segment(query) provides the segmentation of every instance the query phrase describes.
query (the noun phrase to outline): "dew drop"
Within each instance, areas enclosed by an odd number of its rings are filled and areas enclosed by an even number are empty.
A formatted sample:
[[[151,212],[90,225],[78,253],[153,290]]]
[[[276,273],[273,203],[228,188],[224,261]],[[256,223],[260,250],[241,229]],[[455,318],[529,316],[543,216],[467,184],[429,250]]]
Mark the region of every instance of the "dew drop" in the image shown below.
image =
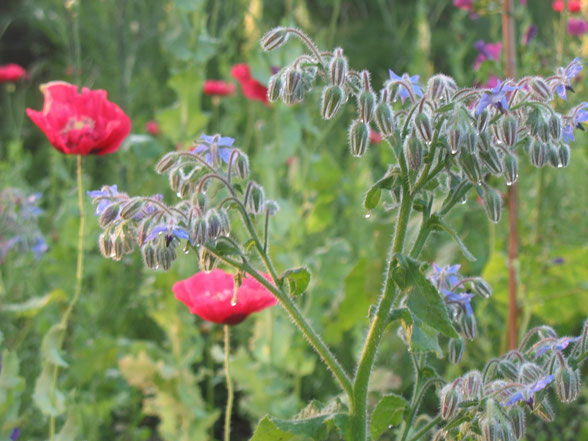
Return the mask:
[[[188,255],[190,250],[189,249],[186,249],[182,252],[187,255],[187,253]]]
[[[458,150],[455,148],[451,148],[451,152],[452,154],[456,154]]]
[[[177,191],[179,192],[176,193],[177,197],[181,198],[182,196],[181,192]]]
[[[158,264],[157,263],[154,267],[155,270],[158,270],[160,265]]]
[[[371,216],[371,212],[367,212],[364,216],[365,219],[369,219]]]
[[[560,162],[559,164],[558,162],[557,168],[563,168],[563,164]]]
[[[506,183],[507,186],[512,186],[513,182],[509,180],[507,180]]]
[[[236,296],[235,298],[234,296],[231,300],[231,306],[236,306],[237,302]]]
[[[466,204],[467,200],[467,198],[463,198],[460,202],[462,205]]]

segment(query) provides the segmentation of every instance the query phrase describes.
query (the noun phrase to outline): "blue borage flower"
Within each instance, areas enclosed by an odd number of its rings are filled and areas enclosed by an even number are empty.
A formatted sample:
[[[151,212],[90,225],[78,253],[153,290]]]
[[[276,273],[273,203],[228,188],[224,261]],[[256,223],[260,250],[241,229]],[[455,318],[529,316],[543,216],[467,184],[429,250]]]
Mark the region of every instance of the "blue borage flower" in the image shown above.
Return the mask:
[[[129,196],[125,193],[118,192],[117,184],[110,186],[103,186],[101,190],[87,191],[87,195],[91,197],[94,201],[98,201],[94,216],[101,216],[104,211],[111,205],[117,201],[128,200]],[[146,202],[143,206],[141,210],[132,217],[134,220],[141,220],[156,210],[156,206],[150,202]],[[163,195],[157,194],[150,197],[152,199],[158,201],[163,201]],[[120,215],[115,218],[119,219]]]
[[[484,109],[490,105],[494,105],[501,113],[505,113],[509,111],[508,102],[506,97],[506,93],[519,89],[519,87],[510,85],[508,81],[502,82],[499,79],[497,85],[492,89],[484,91],[484,93],[476,107],[475,114],[477,116],[481,114],[484,110]]]
[[[192,149],[193,152],[198,153],[205,153],[205,161],[213,166],[213,152],[215,155],[215,159],[220,158],[223,162],[228,163],[232,151],[231,147],[235,141],[234,138],[228,137],[222,137],[219,135],[209,136],[205,134],[201,134],[200,140],[205,142],[196,145],[196,147]]]
[[[562,351],[568,347],[570,343],[574,343],[580,339],[580,337],[561,337],[563,338],[555,339],[551,338],[545,339],[539,342],[534,345],[535,353],[538,358],[542,356],[549,351]]]
[[[563,127],[563,138],[565,142],[576,141],[573,133],[574,128],[584,131],[585,130],[582,124],[583,123],[588,121],[588,110],[583,110],[588,108],[588,102],[583,102],[572,111],[572,116],[567,124]]]
[[[436,264],[433,264],[434,272],[430,275],[429,279],[437,289],[444,297],[446,302],[456,304],[463,308],[468,316],[473,316],[473,310],[471,306],[471,298],[474,297],[474,293],[464,292],[456,292],[456,288],[461,280],[459,272],[461,265],[457,264],[451,266],[441,267]]]
[[[187,230],[174,224],[172,220],[167,226],[161,225],[153,229],[150,233],[145,239],[145,243],[149,242],[155,239],[160,235],[165,234],[165,241],[166,247],[169,247],[174,238],[188,240],[192,245],[193,242],[191,237]]]
[[[19,427],[15,427],[12,431],[9,439],[12,441],[15,441],[20,437],[21,431]]]
[[[583,66],[580,62],[578,57],[577,57],[570,62],[566,68],[560,67],[556,77],[558,84],[555,89],[558,94],[562,99],[567,100],[566,90],[567,91],[575,92],[571,85],[571,79],[578,75],[581,70],[582,70]]]
[[[522,400],[532,407],[534,400],[534,394],[546,388],[554,379],[554,375],[547,375],[534,383],[525,387],[521,390],[510,397],[505,403],[506,406],[510,406]]]
[[[389,69],[390,80],[391,79],[393,83],[400,81],[410,84],[413,93],[418,96],[422,98],[423,93],[419,85],[420,75],[409,76],[409,74],[405,73],[401,76],[398,76],[393,70]],[[410,96],[409,92],[405,86],[401,84],[399,88],[399,96],[404,104],[405,99]]]

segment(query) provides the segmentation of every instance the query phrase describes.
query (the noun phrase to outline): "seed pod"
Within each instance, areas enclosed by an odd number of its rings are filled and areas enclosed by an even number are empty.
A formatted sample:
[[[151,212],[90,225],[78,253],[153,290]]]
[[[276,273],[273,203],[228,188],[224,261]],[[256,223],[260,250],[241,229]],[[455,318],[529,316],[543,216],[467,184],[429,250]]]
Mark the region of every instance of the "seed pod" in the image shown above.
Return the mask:
[[[395,127],[395,122],[392,109],[388,103],[384,96],[383,96],[381,100],[376,107],[374,117],[377,126],[381,134],[385,137],[389,137],[394,133]],[[387,91],[385,91],[383,95],[387,95]]]
[[[113,257],[113,243],[110,234],[104,233],[102,233],[99,237],[99,242],[98,240],[99,248],[101,253],[104,257],[109,258]]]
[[[519,370],[519,382],[526,384],[532,384],[536,382],[544,376],[544,372],[539,366],[531,362],[527,362],[522,364]]]
[[[558,168],[566,167],[569,165],[571,152],[569,147],[567,144],[561,143],[558,148],[557,151],[559,161],[558,164]]]
[[[343,50],[340,48],[336,48],[334,51],[334,56],[331,60],[329,66],[329,72],[332,85],[342,86],[345,82],[346,77],[348,68],[347,65],[347,59],[343,55]]]
[[[487,215],[490,220],[495,223],[499,223],[501,216],[501,199],[499,193],[493,189],[488,187],[484,192],[483,200]]]
[[[99,218],[99,223],[102,228],[104,228],[114,221],[118,216],[120,208],[120,205],[116,203],[112,203],[106,207],[102,213]]]
[[[414,125],[416,129],[416,132],[420,138],[424,143],[430,144],[433,139],[433,130],[431,122],[429,117],[425,113],[421,113],[417,115],[414,121]]]
[[[542,141],[536,138],[531,145],[530,151],[531,161],[534,166],[538,168],[543,167],[546,163],[548,158],[547,157],[548,148],[546,144]]]
[[[271,51],[281,46],[288,40],[289,34],[285,28],[281,27],[278,27],[271,30],[262,37],[261,41],[261,46],[264,51]]]
[[[441,408],[440,412],[441,416],[444,420],[448,420],[454,417],[458,410],[458,406],[461,401],[461,395],[453,383],[447,385],[441,390],[440,394]]]
[[[273,102],[277,101],[282,93],[283,84],[282,79],[280,73],[275,73],[270,79],[268,85],[267,97],[269,102]]]
[[[548,84],[540,77],[533,77],[529,82],[529,87],[532,92],[533,96],[543,101],[550,101],[552,98],[552,92]]]
[[[284,103],[290,105],[294,104],[296,100],[300,98],[302,91],[302,83],[301,85],[302,75],[298,69],[290,67],[284,72],[283,77],[282,99]]]
[[[525,412],[521,407],[517,406],[511,406],[508,412],[508,416],[511,422],[511,428],[512,426],[514,436],[516,440],[520,440],[523,436],[525,432],[526,425],[525,418]]]
[[[193,222],[193,233],[192,235],[194,243],[200,245],[204,244],[208,237],[208,223],[205,217],[197,217]]]
[[[201,269],[206,272],[210,272],[215,269],[218,264],[218,259],[208,251],[205,247],[201,247],[199,259]]]
[[[473,282],[474,286],[474,290],[480,295],[485,298],[489,298],[492,294],[492,289],[490,285],[483,279],[479,277],[476,277]]]
[[[465,134],[464,139],[464,145],[468,152],[472,154],[475,154],[477,149],[477,137],[476,133],[471,130],[470,130]]]
[[[359,117],[363,122],[368,123],[370,122],[373,116],[375,107],[377,102],[377,98],[373,91],[367,89],[363,89],[360,93],[357,99]]]
[[[499,138],[506,146],[511,147],[515,145],[517,141],[517,137],[518,123],[514,117],[510,116],[505,116],[507,117],[503,117],[500,125]]]
[[[454,339],[453,338],[449,340],[448,349],[448,358],[451,363],[455,364],[459,363],[462,357],[464,352],[465,344],[464,340],[460,338]]]
[[[365,123],[360,120],[354,120],[350,126],[349,131],[349,142],[351,154],[355,157],[362,157],[365,153],[367,149],[369,142],[369,126]]]
[[[564,403],[569,403],[575,401],[579,396],[581,389],[581,383],[579,371],[572,368],[566,365],[558,369],[555,376],[555,379],[557,394],[560,400]]]
[[[216,209],[212,208],[206,214],[206,219],[208,227],[208,237],[212,239],[216,239],[221,235],[223,230],[223,226],[221,217],[219,213]]]
[[[507,186],[510,186],[515,183],[518,179],[518,160],[516,156],[509,153],[504,156],[503,161],[504,176],[506,181]]]
[[[146,266],[151,269],[157,269],[158,263],[156,256],[156,252],[154,247],[150,244],[148,244],[142,248],[142,255],[145,266]]]
[[[560,140],[562,136],[562,125],[561,118],[555,114],[553,114],[550,118],[548,123],[549,127],[550,134],[552,139],[556,141]]]
[[[461,168],[468,180],[475,184],[479,184],[481,180],[482,176],[480,165],[476,156],[464,150],[462,150],[458,159],[459,164]]]
[[[248,197],[246,203],[251,213],[256,215],[261,213],[263,209],[264,199],[264,193],[263,188],[256,183],[251,181]]]
[[[519,372],[518,368],[516,364],[507,359],[501,359],[498,364],[498,368],[502,375],[509,380],[514,381],[518,380]]]
[[[447,140],[450,154],[454,155],[458,152],[461,146],[462,138],[462,133],[459,129],[455,128],[448,131]]]
[[[321,114],[323,118],[328,120],[334,117],[341,107],[344,102],[346,98],[345,93],[342,87],[336,85],[326,86],[323,90],[321,110]]]
[[[476,118],[476,127],[478,131],[480,134],[485,133],[488,123],[490,119],[490,114],[487,109],[484,109]]]
[[[174,167],[177,162],[177,152],[170,152],[163,156],[156,166],[155,169],[157,173],[162,174],[167,172]]]
[[[413,170],[418,170],[422,164],[422,161],[424,150],[423,146],[421,142],[417,137],[413,136],[409,136],[404,144],[406,158],[409,166]]]
[[[480,372],[476,370],[469,372],[462,377],[463,380],[461,384],[462,386],[462,392],[465,399],[468,400],[478,399],[481,397],[483,385],[483,381],[482,376]]]

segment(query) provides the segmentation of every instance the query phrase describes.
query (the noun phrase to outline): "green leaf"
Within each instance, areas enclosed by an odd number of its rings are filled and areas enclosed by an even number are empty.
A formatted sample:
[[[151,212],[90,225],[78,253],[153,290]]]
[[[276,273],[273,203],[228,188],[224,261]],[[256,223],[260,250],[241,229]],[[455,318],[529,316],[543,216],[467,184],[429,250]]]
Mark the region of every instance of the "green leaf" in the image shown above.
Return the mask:
[[[445,303],[436,289],[421,270],[419,262],[409,257],[397,254],[393,257],[397,262],[397,266],[393,271],[393,277],[399,288],[407,293],[407,306],[413,314],[418,319],[428,326],[442,333],[451,338],[458,338],[458,335],[451,323]]]
[[[222,256],[228,256],[241,255],[243,254],[241,250],[238,246],[228,239],[220,236],[217,240],[214,246],[216,253]]]
[[[432,328],[416,318],[414,316],[411,325],[403,319],[402,324],[406,337],[409,343],[411,352],[419,353],[424,352],[431,352],[442,353],[441,349],[438,342],[438,331]]]
[[[477,260],[473,255],[468,249],[461,239],[458,234],[453,228],[437,215],[433,215],[430,221],[435,228],[437,229],[446,231],[454,240],[457,244],[466,258],[470,261],[473,262]]]
[[[55,437],[55,441],[74,441],[78,435],[80,430],[78,419],[73,406],[72,406],[68,413],[68,415],[64,424],[59,432]]]
[[[402,396],[391,394],[383,397],[376,406],[371,416],[370,429],[373,440],[376,441],[384,432],[389,426],[396,426],[402,421],[405,411],[408,407],[408,403]]]
[[[52,389],[52,376],[54,367],[48,363],[44,363],[43,369],[36,381],[34,390],[33,399],[35,403],[44,415],[55,416],[61,415],[65,410],[65,398],[62,392],[56,388]]]
[[[332,415],[325,415],[312,418],[296,420],[286,420],[276,419],[266,415],[260,422],[253,436],[249,441],[278,441],[311,440],[316,441],[325,439],[327,435],[327,427],[323,422]]]
[[[289,285],[290,293],[291,296],[295,296],[301,294],[305,292],[310,282],[310,275],[309,271],[305,268],[300,268],[290,269],[284,272],[282,278],[287,280]]]
[[[65,291],[58,289],[56,289],[45,295],[38,297],[34,297],[22,303],[0,305],[0,311],[18,314],[16,315],[30,318],[36,316],[42,309],[53,301],[61,300],[67,297]]]
[[[57,324],[52,326],[43,338],[41,346],[41,355],[43,361],[61,367],[67,367],[68,363],[63,359],[60,353],[60,348],[65,330],[65,325]]]
[[[381,195],[381,189],[378,187],[374,185],[368,191],[365,197],[364,203],[364,207],[368,210],[372,210],[373,209],[378,205]]]

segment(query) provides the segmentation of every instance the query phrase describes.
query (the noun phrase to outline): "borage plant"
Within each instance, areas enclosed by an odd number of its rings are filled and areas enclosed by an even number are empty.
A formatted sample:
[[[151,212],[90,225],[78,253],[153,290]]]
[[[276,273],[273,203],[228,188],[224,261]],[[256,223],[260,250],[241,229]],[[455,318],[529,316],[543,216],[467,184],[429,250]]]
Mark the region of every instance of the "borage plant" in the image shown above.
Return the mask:
[[[201,270],[210,272],[220,263],[235,269],[235,288],[248,274],[274,295],[332,373],[346,396],[323,409],[313,403],[291,422],[265,417],[254,434],[254,441],[300,436],[322,441],[334,430],[347,441],[377,440],[386,430],[394,439],[415,441],[435,432],[435,439],[515,440],[523,436],[527,411],[549,421],[554,417],[548,396],[552,388],[563,403],[575,400],[580,391],[579,367],[588,352],[588,322],[579,337],[561,337],[548,326],[531,329],[519,348],[488,362],[481,371],[473,371],[451,381],[439,377],[429,364],[428,353],[441,353],[439,342],[446,342],[449,361],[459,362],[467,339],[476,338],[476,320],[471,303],[474,296],[489,297],[492,289],[481,279],[460,276],[458,265],[431,270],[418,259],[431,231],[445,231],[457,242],[467,260],[474,258],[444,217],[473,189],[482,198],[489,219],[497,223],[501,217],[500,178],[510,185],[518,180],[518,158],[528,155],[534,166],[567,167],[573,130],[586,120],[586,102],[562,116],[549,105],[563,91],[573,91],[570,80],[583,68],[577,58],[550,77],[526,77],[519,80],[506,80],[492,89],[459,88],[453,79],[442,74],[431,77],[423,88],[417,76],[391,74],[377,95],[372,88],[369,72],[351,70],[341,48],[328,52],[320,51],[305,34],[294,28],[275,28],[261,40],[264,50],[274,50],[292,37],[299,38],[309,50],[270,78],[267,99],[292,104],[301,102],[318,81],[323,82],[321,113],[324,119],[333,119],[348,102],[356,104],[357,116],[349,126],[349,146],[352,156],[363,157],[367,152],[371,130],[376,129],[389,144],[397,159],[366,193],[364,208],[374,211],[383,197],[396,212],[395,231],[390,248],[381,295],[370,311],[371,323],[353,376],[345,370],[302,313],[295,297],[306,290],[311,276],[305,268],[292,268],[279,273],[269,254],[270,218],[279,210],[276,202],[267,198],[261,185],[249,178],[249,159],[228,137],[203,135],[192,151],[167,153],[156,166],[157,173],[168,175],[170,186],[181,201],[170,206],[159,197],[130,197],[113,186],[92,193],[103,231],[98,243],[104,256],[119,259],[138,245],[147,267],[168,269],[179,253],[197,253]],[[368,384],[378,349],[390,323],[399,323],[399,333],[411,355],[414,371],[412,397],[385,395],[372,410],[368,408]],[[436,417],[418,413],[421,402],[434,385],[439,389],[440,411]],[[412,211],[421,215],[420,229],[413,243],[406,245],[407,227]]]

